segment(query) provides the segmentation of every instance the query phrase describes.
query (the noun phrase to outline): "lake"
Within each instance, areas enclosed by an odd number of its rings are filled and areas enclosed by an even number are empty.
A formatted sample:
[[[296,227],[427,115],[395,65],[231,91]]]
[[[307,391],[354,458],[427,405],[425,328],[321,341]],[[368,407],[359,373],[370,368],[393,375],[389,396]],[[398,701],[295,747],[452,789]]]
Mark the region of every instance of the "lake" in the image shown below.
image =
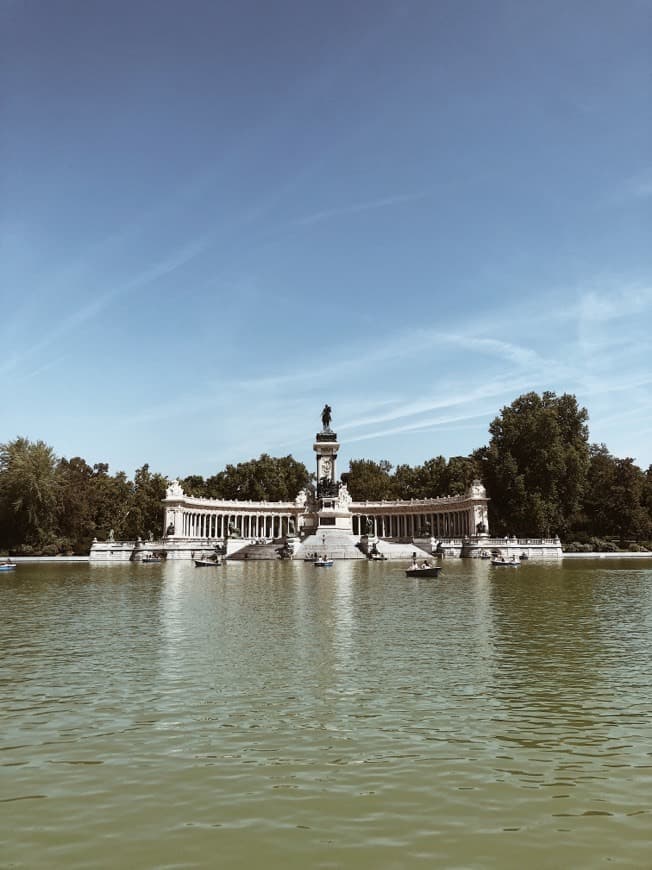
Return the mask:
[[[239,562],[202,570],[181,562],[158,565],[24,565],[0,577],[0,870],[8,868],[292,868],[594,868],[604,864],[640,868],[652,867],[652,562],[606,559],[495,568],[482,561],[446,560],[439,579],[406,579],[402,563],[343,562],[324,570],[305,563]]]

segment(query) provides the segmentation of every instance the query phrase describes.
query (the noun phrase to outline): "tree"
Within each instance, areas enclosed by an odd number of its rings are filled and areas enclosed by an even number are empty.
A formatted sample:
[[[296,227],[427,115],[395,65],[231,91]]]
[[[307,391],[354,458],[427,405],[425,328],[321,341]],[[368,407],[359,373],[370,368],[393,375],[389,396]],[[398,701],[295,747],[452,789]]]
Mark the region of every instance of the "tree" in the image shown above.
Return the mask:
[[[125,520],[125,526],[124,531],[127,537],[132,538],[140,537],[147,538],[150,534],[155,538],[160,538],[163,533],[163,510],[162,501],[165,497],[168,481],[163,475],[150,472],[148,464],[144,464],[141,468],[137,469],[134,476],[134,484],[129,513]]]
[[[474,457],[455,456],[446,461],[443,456],[429,459],[421,466],[398,465],[392,478],[393,486],[393,497],[400,499],[420,499],[451,495],[460,495],[465,493],[474,479],[480,476],[480,465]]]
[[[386,460],[377,461],[362,459],[360,460],[350,460],[349,471],[342,475],[342,480],[347,484],[350,495],[354,501],[358,501],[390,499],[394,498],[394,483],[390,473],[392,469],[392,464]]]
[[[406,464],[402,464],[396,467],[393,477],[393,497],[399,499],[405,499],[418,498],[419,486],[419,471],[418,467],[413,467]]]
[[[642,503],[647,515],[649,525],[652,527],[652,465],[650,465],[645,473],[645,479],[643,487]],[[648,533],[648,535],[652,535],[652,529]]]
[[[606,445],[591,445],[586,490],[583,502],[584,530],[593,535],[602,537],[617,536],[622,547],[627,539],[646,539],[650,533],[650,516],[647,506],[647,477],[631,458],[619,459],[610,454]]]
[[[12,547],[22,544],[38,547],[50,542],[56,534],[57,511],[59,490],[56,469],[57,462],[53,449],[42,441],[32,442],[22,436],[0,446],[0,526],[3,546]]]
[[[57,474],[59,485],[58,530],[63,539],[62,544],[71,548],[76,552],[88,552],[95,533],[95,507],[93,495],[93,487],[94,469],[80,457],[74,457],[69,460],[63,458],[58,461]]]
[[[279,458],[273,457],[263,453],[258,459],[253,459],[236,465],[228,464],[225,470],[206,480],[206,490],[211,497],[217,498],[258,501],[262,500],[275,501],[293,501],[301,490],[308,486],[311,478],[310,474],[304,464],[296,460],[290,455]]]
[[[619,538],[620,546],[624,547],[626,540],[630,538],[638,539],[647,537],[650,530],[649,518],[642,502],[644,492],[645,476],[632,458],[628,457],[623,459],[616,459],[613,482],[610,495],[611,511],[614,521],[615,531]]]
[[[446,476],[447,462],[442,455],[429,459],[421,466],[417,467],[417,483],[416,487],[415,498],[433,498],[442,496],[446,494]]]
[[[109,465],[105,463],[98,463],[93,466],[93,477],[91,483],[94,519],[94,534],[99,538],[105,538],[112,529],[116,538],[126,537],[127,523],[131,509],[134,486],[122,470],[113,475],[109,475]]]
[[[180,481],[184,493],[196,497],[218,497],[208,490],[207,483],[201,475],[191,475],[184,478]]]
[[[542,396],[532,392],[519,397],[489,424],[491,439],[488,447],[477,453],[483,467],[483,479],[491,497],[492,524],[496,532],[547,536],[554,533],[564,536],[579,507],[584,489],[589,461],[587,410],[578,406],[575,397],[567,394],[558,397],[552,392],[544,392]]]
[[[480,473],[480,469],[479,464],[474,457],[455,456],[450,458],[448,462],[442,478],[444,489],[440,494],[459,495],[466,493],[473,480],[479,477]]]
[[[590,456],[583,505],[583,521],[582,525],[587,533],[602,537],[613,534],[614,524],[610,502],[610,498],[615,476],[615,457],[611,455],[605,444],[591,444],[589,450]]]

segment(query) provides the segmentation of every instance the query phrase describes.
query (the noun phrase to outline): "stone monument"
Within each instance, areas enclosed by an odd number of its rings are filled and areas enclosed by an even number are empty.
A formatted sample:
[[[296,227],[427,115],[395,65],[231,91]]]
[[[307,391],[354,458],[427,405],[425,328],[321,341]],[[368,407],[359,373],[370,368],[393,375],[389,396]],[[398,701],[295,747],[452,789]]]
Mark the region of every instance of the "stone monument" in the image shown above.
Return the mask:
[[[322,428],[316,435],[313,447],[316,454],[317,469],[316,512],[317,526],[322,533],[329,529],[352,534],[352,515],[350,509],[351,500],[345,485],[339,482],[337,476],[337,458],[340,445],[337,440],[337,434],[331,429],[332,411],[330,405],[326,404],[321,414]]]

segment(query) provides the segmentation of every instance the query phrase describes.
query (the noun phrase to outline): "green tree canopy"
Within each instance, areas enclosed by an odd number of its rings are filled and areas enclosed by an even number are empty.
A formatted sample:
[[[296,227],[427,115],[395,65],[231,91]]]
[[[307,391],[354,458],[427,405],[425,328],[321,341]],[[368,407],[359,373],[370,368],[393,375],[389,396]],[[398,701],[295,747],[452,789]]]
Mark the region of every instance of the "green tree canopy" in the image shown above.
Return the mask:
[[[293,501],[300,491],[309,485],[311,476],[304,464],[296,460],[290,455],[278,458],[263,453],[258,459],[254,459],[234,465],[230,464],[222,471],[206,480],[205,489],[208,497],[244,500]]]
[[[124,531],[127,537],[133,538],[138,536],[160,538],[163,533],[163,516],[162,501],[165,497],[168,482],[166,477],[157,473],[152,473],[147,463],[140,468],[136,470],[134,477],[133,492],[131,497],[129,514],[125,519]]]
[[[587,410],[579,407],[574,396],[567,394],[558,397],[552,392],[544,392],[542,396],[532,392],[519,397],[493,420],[489,428],[491,439],[488,447],[476,453],[483,466],[483,478],[491,497],[492,523],[495,532],[546,536],[556,533],[564,535],[579,507],[584,490],[589,462]]]
[[[93,466],[94,471],[91,486],[94,512],[95,534],[98,538],[105,538],[112,528],[116,538],[127,537],[129,515],[131,511],[134,488],[133,482],[129,480],[124,472],[120,471],[113,475],[109,475],[109,466],[105,463],[98,463]]]
[[[70,460],[63,458],[58,461],[57,472],[60,492],[58,518],[59,532],[63,539],[62,544],[80,553],[90,550],[92,540],[96,533],[96,508],[93,485],[95,473],[93,468],[81,457],[74,457]]]
[[[190,475],[180,480],[180,483],[184,492],[188,495],[201,498],[210,497],[217,497],[210,489],[208,482],[200,475]]]
[[[601,537],[618,537],[621,545],[632,539],[649,539],[651,532],[651,518],[648,502],[648,475],[641,470],[631,458],[620,459],[612,455],[604,444],[590,446],[590,461],[583,505],[582,522],[577,525],[582,532]]]
[[[449,459],[444,472],[442,481],[443,485],[443,490],[437,495],[462,495],[466,493],[474,479],[480,477],[480,464],[474,456],[467,457],[461,456],[454,456]]]
[[[392,499],[394,495],[394,484],[391,474],[392,464],[386,460],[375,461],[364,459],[359,460],[350,460],[349,471],[342,475],[342,479],[347,485],[350,495],[354,501]]]
[[[26,438],[21,437],[0,446],[0,532],[2,545],[11,547],[21,542],[38,547],[50,542],[56,533],[59,488],[56,470],[57,462],[53,449],[42,441],[32,442]]]

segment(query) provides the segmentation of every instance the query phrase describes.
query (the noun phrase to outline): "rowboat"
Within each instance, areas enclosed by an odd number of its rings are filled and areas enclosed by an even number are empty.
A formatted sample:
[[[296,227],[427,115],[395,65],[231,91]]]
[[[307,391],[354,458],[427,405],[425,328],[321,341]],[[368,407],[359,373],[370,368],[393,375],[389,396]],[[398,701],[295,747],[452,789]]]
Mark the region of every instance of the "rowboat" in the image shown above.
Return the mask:
[[[321,559],[316,559],[313,563],[315,567],[333,567],[333,559],[323,558],[319,558]]]
[[[214,567],[219,566],[223,564],[223,562],[219,560],[207,559],[195,559],[194,563],[196,567]]]
[[[418,567],[411,567],[406,570],[406,576],[411,577],[437,577],[441,570],[441,566],[437,565],[438,566]]]
[[[14,570],[17,566],[13,563],[4,563],[0,564],[0,571],[6,572],[9,571]]]
[[[512,567],[519,567],[521,562],[515,559],[508,560],[497,558],[491,559],[491,565],[503,567],[505,566]]]

